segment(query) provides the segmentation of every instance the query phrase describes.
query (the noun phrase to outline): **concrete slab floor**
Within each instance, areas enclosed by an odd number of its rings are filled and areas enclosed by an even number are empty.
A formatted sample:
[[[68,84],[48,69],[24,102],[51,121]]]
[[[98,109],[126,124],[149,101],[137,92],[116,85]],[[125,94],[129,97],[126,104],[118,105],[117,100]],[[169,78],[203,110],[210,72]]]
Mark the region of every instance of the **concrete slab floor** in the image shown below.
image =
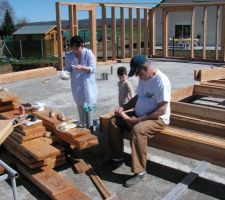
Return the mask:
[[[116,169],[108,168],[99,168],[97,164],[101,162],[101,153],[95,149],[86,151],[86,156],[94,167],[97,174],[101,177],[112,193],[113,197],[117,197],[122,200],[161,199],[195,167],[199,161],[149,147],[148,148],[148,171],[147,180],[136,187],[128,189],[122,186],[123,182],[131,175],[130,168],[130,149],[128,141],[125,141],[125,157],[126,163]],[[77,119],[77,111],[70,90],[70,82],[60,80],[58,75],[49,77],[20,81],[15,83],[5,84],[0,86],[5,87],[19,95],[23,102],[33,102],[37,101],[46,103],[46,107],[53,107],[63,111],[67,115]],[[225,169],[214,165],[209,166],[179,199],[202,199],[206,200],[217,199],[225,199]],[[94,115],[97,120],[100,115],[111,112],[118,103],[117,96],[118,91],[117,86],[118,77],[117,79],[116,71],[119,66],[126,66],[129,71],[129,63],[119,63],[113,65],[113,75],[110,74],[111,70],[110,65],[98,67],[96,76],[99,93],[98,98],[98,108]],[[155,59],[152,59],[152,65],[158,68],[166,74],[167,74],[171,81],[173,89],[180,88],[194,83],[193,75],[195,69],[205,68],[214,65],[210,64],[188,61],[184,62]],[[69,164],[55,170],[73,182],[78,189],[88,195],[91,199],[96,200],[102,199],[97,190],[87,175],[83,174],[75,174]],[[35,199],[44,200],[49,198],[28,180],[21,175],[17,182],[18,187],[19,199],[26,200]],[[0,183],[0,199],[13,199],[12,193],[9,182],[4,181]],[[100,80],[102,72],[109,74],[108,80]],[[104,141],[103,133],[96,132],[100,140],[101,146]],[[131,81],[134,87],[137,85],[137,80],[134,76]],[[4,149],[0,150],[0,158],[4,158]]]

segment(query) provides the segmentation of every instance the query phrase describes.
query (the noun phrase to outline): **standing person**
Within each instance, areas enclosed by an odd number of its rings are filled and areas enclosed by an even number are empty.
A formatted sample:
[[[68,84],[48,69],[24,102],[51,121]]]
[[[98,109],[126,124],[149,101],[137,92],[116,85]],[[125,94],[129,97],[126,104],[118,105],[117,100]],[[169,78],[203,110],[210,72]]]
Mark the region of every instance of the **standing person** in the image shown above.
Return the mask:
[[[124,104],[128,103],[131,98],[134,97],[134,91],[132,86],[129,80],[128,81],[127,70],[126,68],[121,66],[117,70],[117,74],[119,79],[118,84],[118,89],[119,91],[118,96],[119,106],[121,106],[121,108]]]
[[[71,38],[70,43],[71,51],[66,54],[65,61],[65,65],[64,70],[69,71],[71,80],[71,87],[74,100],[77,105],[78,112],[80,120],[84,125],[86,123],[86,127],[91,128],[93,125],[93,111],[96,105],[97,97],[97,87],[95,78],[96,66],[96,60],[94,55],[90,49],[84,48],[84,43],[83,39],[79,36],[75,36]]]
[[[115,110],[115,116],[110,120],[109,127],[109,131],[107,141],[107,149],[106,153],[107,158],[104,162],[104,164],[119,166],[123,161],[123,131],[129,131],[131,149],[132,151],[131,155],[132,159],[132,172],[134,173],[133,177],[128,180],[124,183],[124,187],[131,187],[141,182],[146,176],[147,150],[148,139],[152,139],[157,134],[163,130],[169,123],[170,117],[171,84],[166,75],[159,70],[151,66],[151,62],[143,55],[138,54],[131,59],[130,66],[130,71],[128,75],[129,76],[137,75],[139,78],[137,89],[137,95],[130,100],[127,104],[122,107],[117,107]],[[132,116],[128,117],[124,117],[124,110],[130,109],[134,107],[134,112]]]

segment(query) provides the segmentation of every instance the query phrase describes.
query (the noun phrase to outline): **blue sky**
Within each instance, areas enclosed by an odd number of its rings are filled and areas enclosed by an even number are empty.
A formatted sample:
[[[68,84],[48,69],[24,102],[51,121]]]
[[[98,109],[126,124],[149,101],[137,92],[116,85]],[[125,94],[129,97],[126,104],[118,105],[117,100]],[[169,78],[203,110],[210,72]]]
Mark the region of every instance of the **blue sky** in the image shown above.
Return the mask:
[[[124,2],[122,3],[130,2],[134,2],[136,3],[141,2],[137,0],[113,0],[106,0],[102,1],[86,0],[79,1],[69,0],[8,0],[9,4],[11,5],[14,10],[16,20],[25,18],[28,22],[49,21],[55,20],[56,16],[55,15],[55,2],[72,2],[93,3],[100,3],[102,2],[107,3],[114,2],[112,3],[117,3]],[[68,8],[64,5],[61,9],[61,10],[62,19],[68,19]],[[84,19],[88,17],[88,16],[87,12],[79,12],[79,15],[78,19]],[[142,3],[143,2],[160,2],[160,0],[141,0]],[[99,9],[97,11],[97,18],[100,18],[101,13]],[[111,16],[110,9],[108,9],[107,12],[108,13],[107,17]],[[119,13],[119,11],[116,12]],[[135,12],[134,15],[135,17]]]

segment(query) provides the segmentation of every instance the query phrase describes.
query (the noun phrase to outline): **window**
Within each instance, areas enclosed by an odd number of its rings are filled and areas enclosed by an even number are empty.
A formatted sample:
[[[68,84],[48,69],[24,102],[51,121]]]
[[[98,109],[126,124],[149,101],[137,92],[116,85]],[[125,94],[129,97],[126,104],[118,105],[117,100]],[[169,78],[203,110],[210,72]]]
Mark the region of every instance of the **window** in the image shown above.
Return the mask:
[[[191,29],[191,25],[175,25],[175,37],[178,38],[190,38]]]

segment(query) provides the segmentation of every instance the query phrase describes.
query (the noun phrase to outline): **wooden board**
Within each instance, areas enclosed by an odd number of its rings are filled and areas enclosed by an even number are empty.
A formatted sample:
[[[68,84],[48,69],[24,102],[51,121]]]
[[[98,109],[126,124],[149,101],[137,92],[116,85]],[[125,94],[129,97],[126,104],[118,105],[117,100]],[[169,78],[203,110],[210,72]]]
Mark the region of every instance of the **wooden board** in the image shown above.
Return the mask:
[[[28,128],[23,130],[21,129],[19,128],[21,127],[16,128],[16,131],[20,133],[25,136],[34,135],[36,133],[44,133],[45,130],[46,132],[46,128],[44,126],[40,126],[40,123],[39,126],[34,127],[33,125]],[[23,126],[27,126],[25,125],[20,125]]]
[[[25,136],[20,133],[16,131],[13,131],[11,135],[17,142],[21,143],[25,141],[33,139],[42,137],[44,134],[44,132],[35,132],[32,134],[27,135]]]
[[[193,85],[183,88],[178,89],[173,91],[172,94],[172,98],[171,96],[172,101],[179,101],[184,99],[193,95],[194,87],[194,85]]]
[[[19,100],[19,96],[18,96],[11,92],[5,91],[0,91],[0,102],[5,102],[14,101],[18,101]],[[0,76],[2,76],[1,74]]]
[[[10,120],[0,120],[0,146],[10,134],[13,130],[12,123],[12,121]]]
[[[42,140],[38,138],[35,139],[26,141],[21,144],[21,148],[22,148],[28,153],[36,159],[40,161],[41,160],[43,160],[51,156],[55,156],[60,155],[60,151],[54,147],[50,145]]]
[[[18,170],[32,182],[50,197],[54,199],[55,197],[56,196],[65,192],[69,191],[74,188],[73,184],[67,180],[62,176],[58,173],[51,169],[50,169],[43,171],[34,171],[29,170],[26,166],[21,163],[16,163]]]
[[[8,83],[13,82],[19,81],[22,80],[31,79],[39,77],[43,77],[48,76],[55,75],[57,74],[57,70],[53,67],[44,67],[46,68],[35,69],[22,71],[18,72],[14,72],[0,75],[0,84]]]
[[[225,89],[220,87],[205,85],[195,85],[194,88],[193,96],[194,95],[209,96],[214,97],[225,98]]]
[[[58,195],[53,198],[55,200],[90,200],[90,198],[85,195],[75,188],[74,188],[70,190]]]
[[[199,70],[195,70],[194,73],[194,79],[197,81],[201,81],[199,82],[205,81],[221,79],[225,79],[225,68],[223,67],[216,67],[218,68],[203,69]]]

